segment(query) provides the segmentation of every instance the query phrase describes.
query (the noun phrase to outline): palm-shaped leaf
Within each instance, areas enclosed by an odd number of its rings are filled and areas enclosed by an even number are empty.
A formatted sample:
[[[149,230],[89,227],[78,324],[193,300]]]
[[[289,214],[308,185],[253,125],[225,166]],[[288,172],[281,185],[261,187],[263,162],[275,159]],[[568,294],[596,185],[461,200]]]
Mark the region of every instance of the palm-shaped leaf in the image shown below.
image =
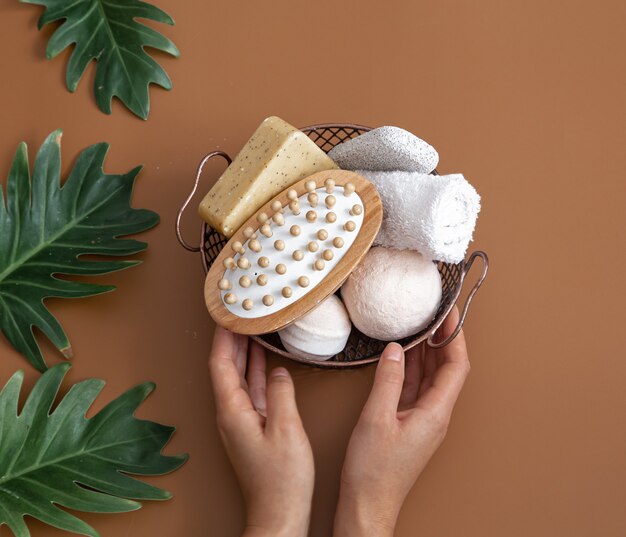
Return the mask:
[[[0,394],[0,527],[6,524],[17,537],[28,537],[30,533],[22,517],[29,515],[55,527],[79,534],[98,537],[98,533],[83,521],[57,506],[63,506],[77,511],[107,513],[132,511],[140,508],[141,504],[133,500],[164,500],[172,497],[168,492],[135,479],[129,475],[161,475],[175,470],[185,462],[188,456],[163,456],[161,451],[176,429],[148,421],[138,420],[132,415],[154,388],[150,382],[139,385],[120,396],[91,418],[87,419],[85,414],[105,384],[102,380],[90,379],[75,384],[51,413],[50,411],[69,364],[59,364],[46,372],[37,382],[18,415],[18,404],[23,378],[22,371],[13,375]]]
[[[66,80],[69,90],[74,92],[88,64],[93,60],[97,60],[97,68],[94,88],[97,104],[104,113],[111,114],[111,99],[116,96],[134,113],[145,120],[148,116],[150,107],[149,98],[149,84],[154,83],[168,90],[172,87],[171,80],[163,69],[143,48],[150,47],[166,52],[177,57],[179,52],[176,46],[160,33],[134,20],[141,18],[171,25],[175,24],[170,16],[155,6],[138,0],[21,0],[21,2],[45,6],[46,10],[39,20],[39,29],[50,22],[65,20],[49,40],[46,53],[49,59],[53,58],[70,45],[75,45],[67,67]]]
[[[160,217],[152,211],[132,209],[130,203],[134,181],[141,168],[137,168],[124,175],[106,175],[101,168],[108,149],[108,144],[99,144],[89,147],[81,153],[67,181],[60,187],[60,130],[48,136],[36,158],[31,182],[26,144],[20,144],[8,178],[6,204],[0,185],[0,329],[17,350],[24,354],[37,369],[44,372],[46,365],[32,330],[37,326],[67,358],[72,354],[68,338],[60,324],[43,303],[46,297],[77,298],[112,291],[115,287],[59,279],[52,274],[79,275],[103,274],[137,265],[140,261],[107,261],[80,258],[82,254],[121,256],[134,254],[146,249],[146,243],[117,237],[143,231],[157,224]]]

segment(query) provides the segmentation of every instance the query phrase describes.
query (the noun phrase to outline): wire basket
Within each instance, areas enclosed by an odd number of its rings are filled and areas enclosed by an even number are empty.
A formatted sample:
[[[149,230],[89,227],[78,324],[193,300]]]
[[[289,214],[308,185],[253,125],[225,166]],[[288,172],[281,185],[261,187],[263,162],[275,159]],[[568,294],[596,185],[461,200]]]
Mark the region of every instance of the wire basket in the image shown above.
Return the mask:
[[[487,255],[481,251],[475,251],[465,260],[457,264],[438,262],[438,268],[442,283],[442,299],[434,318],[426,328],[415,334],[398,341],[406,350],[424,341],[431,347],[438,348],[445,346],[457,336],[465,321],[471,301],[485,279],[489,264]],[[343,351],[329,360],[321,361],[308,360],[297,357],[285,350],[277,333],[273,333],[252,337],[269,350],[295,361],[322,368],[338,368],[357,367],[376,362],[387,343],[364,335],[353,326],[349,339]],[[182,236],[180,226],[181,218],[195,193],[205,165],[214,158],[221,157],[229,164],[232,160],[228,154],[222,151],[216,151],[204,156],[198,168],[193,189],[179,211],[176,221],[176,234],[181,245],[186,249],[193,252],[200,252],[203,267],[206,274],[223,247],[227,244],[228,239],[204,223],[202,229],[199,247],[187,243]],[[327,152],[338,144],[369,131],[370,127],[353,124],[321,124],[301,128],[323,151]],[[477,257],[483,261],[482,273],[470,291],[462,310],[458,324],[452,334],[443,341],[435,342],[433,338],[436,331],[442,323],[458,299],[466,276]]]

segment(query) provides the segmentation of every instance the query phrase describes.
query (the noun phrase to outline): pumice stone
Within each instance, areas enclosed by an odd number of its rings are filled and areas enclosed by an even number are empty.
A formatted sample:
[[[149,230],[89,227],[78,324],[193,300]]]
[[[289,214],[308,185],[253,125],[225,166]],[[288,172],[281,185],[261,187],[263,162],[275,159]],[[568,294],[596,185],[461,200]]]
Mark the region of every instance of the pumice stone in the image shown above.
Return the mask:
[[[330,295],[314,309],[285,328],[278,332],[285,349],[292,354],[298,357],[311,360],[326,360],[336,355],[344,349],[351,331],[351,323],[347,311],[340,299],[335,295]]]
[[[352,321],[361,332],[370,337],[384,341],[393,341],[415,334],[427,327],[436,314],[441,299],[442,291],[441,280],[436,265],[416,251],[374,247],[366,255],[341,288],[341,294]]]
[[[338,145],[331,150],[328,155],[342,168],[352,170],[394,171],[398,170],[425,173],[431,173],[437,166],[439,159],[437,151],[429,144],[406,130],[391,125],[377,128]]]

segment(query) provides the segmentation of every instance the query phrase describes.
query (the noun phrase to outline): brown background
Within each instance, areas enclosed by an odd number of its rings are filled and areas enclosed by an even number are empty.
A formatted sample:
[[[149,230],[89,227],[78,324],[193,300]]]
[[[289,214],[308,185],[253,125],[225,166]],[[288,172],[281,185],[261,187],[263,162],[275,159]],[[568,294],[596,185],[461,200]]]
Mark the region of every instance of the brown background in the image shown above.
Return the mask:
[[[239,489],[217,435],[206,367],[212,327],[202,301],[202,272],[198,256],[181,250],[173,235],[173,219],[188,191],[199,158],[216,147],[235,153],[263,118],[274,113],[297,125],[331,121],[400,125],[427,139],[441,152],[441,172],[463,172],[484,197],[474,247],[488,251],[493,267],[473,306],[466,329],[474,368],[456,409],[448,438],[408,497],[398,523],[397,536],[626,536],[626,398],[624,249],[626,145],[626,2],[453,0],[423,2],[157,1],[178,23],[164,30],[183,51],[180,60],[158,57],[174,81],[174,91],[151,90],[152,112],[148,122],[140,121],[116,103],[112,117],[99,112],[92,97],[93,69],[89,70],[74,96],[63,87],[67,55],[46,62],[43,51],[50,31],[36,32],[39,8],[4,0],[1,7],[0,174],[5,179],[18,141],[26,140],[33,152],[52,129],[64,128],[63,164],[67,170],[81,149],[100,140],[112,143],[106,170],[119,173],[144,162],[133,204],[160,212],[163,224],[144,236],[151,244],[141,267],[97,280],[117,284],[117,293],[79,301],[48,301],[68,331],[75,350],[71,381],[94,376],[108,380],[97,408],[135,383],[154,379],[159,387],[138,414],[179,427],[167,452],[190,452],[190,462],[175,474],[150,480],[174,492],[175,500],[122,515],[86,515],[104,536],[142,535],[237,536],[245,520]],[[330,536],[343,451],[371,382],[373,369],[327,373],[287,363],[296,379],[299,406],[316,455],[317,477],[311,536]],[[29,387],[39,375],[0,338],[0,385],[18,368],[25,368]],[[184,222],[188,237],[195,242],[200,225],[192,210]],[[60,535],[33,522],[33,535]],[[44,343],[49,364],[61,359]],[[220,170],[217,164],[208,174],[214,179]]]

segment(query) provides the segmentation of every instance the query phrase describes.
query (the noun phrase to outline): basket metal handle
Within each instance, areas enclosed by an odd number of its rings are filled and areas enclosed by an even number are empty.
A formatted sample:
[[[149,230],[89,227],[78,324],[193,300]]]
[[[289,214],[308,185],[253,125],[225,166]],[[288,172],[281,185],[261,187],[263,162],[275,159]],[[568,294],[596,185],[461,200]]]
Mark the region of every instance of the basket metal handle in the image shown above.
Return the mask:
[[[477,281],[468,295],[464,305],[457,325],[452,334],[443,341],[435,343],[433,340],[435,332],[430,335],[427,340],[428,345],[433,348],[441,348],[449,344],[459,333],[463,326],[471,303],[475,294],[481,286],[486,277],[489,266],[489,259],[485,252],[479,250],[473,252],[469,257],[463,268],[463,281],[470,270],[476,257],[480,257],[483,263],[483,269]]]
[[[193,252],[198,252],[201,248],[198,246],[192,246],[183,238],[181,230],[181,219],[186,209],[197,190],[200,178],[202,174],[204,166],[214,157],[223,157],[229,165],[233,162],[228,154],[222,151],[214,151],[205,156],[201,161],[198,167],[193,188],[191,192],[179,210],[175,223],[176,234],[179,242],[186,250]]]

